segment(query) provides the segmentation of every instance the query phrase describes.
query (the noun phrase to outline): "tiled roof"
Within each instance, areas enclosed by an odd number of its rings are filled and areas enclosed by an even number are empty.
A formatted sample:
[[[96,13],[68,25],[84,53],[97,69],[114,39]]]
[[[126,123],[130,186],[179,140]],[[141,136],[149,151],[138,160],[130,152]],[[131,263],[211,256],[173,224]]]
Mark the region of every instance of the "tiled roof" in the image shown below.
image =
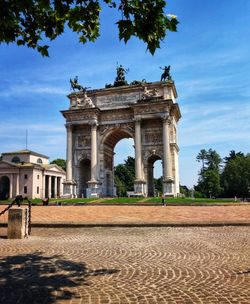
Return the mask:
[[[25,149],[23,150],[22,150],[11,152],[6,152],[1,154],[4,155],[10,155],[25,154],[30,154],[36,156],[45,158],[49,159],[49,157],[45,155],[29,150]]]

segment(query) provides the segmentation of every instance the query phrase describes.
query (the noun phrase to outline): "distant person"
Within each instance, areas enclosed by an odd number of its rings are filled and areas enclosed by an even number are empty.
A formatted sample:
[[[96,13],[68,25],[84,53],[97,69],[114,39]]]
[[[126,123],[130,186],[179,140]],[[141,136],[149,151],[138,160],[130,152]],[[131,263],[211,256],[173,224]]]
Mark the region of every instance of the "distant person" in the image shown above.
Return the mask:
[[[48,206],[49,202],[49,198],[47,198],[49,197],[45,198],[42,200],[43,204],[43,206]]]
[[[161,197],[162,199],[162,206],[165,207],[166,205],[166,201],[165,196],[163,193]]]

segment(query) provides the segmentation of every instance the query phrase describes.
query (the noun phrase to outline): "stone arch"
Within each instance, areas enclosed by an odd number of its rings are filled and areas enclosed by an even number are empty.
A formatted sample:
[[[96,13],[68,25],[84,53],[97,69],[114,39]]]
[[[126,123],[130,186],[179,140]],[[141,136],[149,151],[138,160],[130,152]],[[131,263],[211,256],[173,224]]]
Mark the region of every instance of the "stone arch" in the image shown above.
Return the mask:
[[[126,126],[113,126],[107,130],[103,135],[101,142],[102,157],[102,161],[101,165],[103,174],[103,179],[104,181],[102,186],[104,195],[107,196],[112,196],[116,195],[114,188],[115,188],[114,179],[114,149],[117,143],[121,140],[125,138],[132,138],[134,141],[134,134],[131,128]]]
[[[161,160],[162,158],[157,154],[152,154],[148,157],[147,162],[147,195],[150,196],[154,196],[154,164],[157,160]]]
[[[113,149],[117,143],[122,139],[126,138],[130,138],[134,139],[134,132],[133,132],[131,127],[125,128],[127,127],[123,126],[117,125],[119,126],[113,126],[105,130],[104,134],[102,136],[101,142],[101,146],[106,145],[113,146]]]
[[[0,199],[5,200],[3,199],[8,199],[10,195],[10,180],[8,176],[3,176],[1,177],[0,178]]]

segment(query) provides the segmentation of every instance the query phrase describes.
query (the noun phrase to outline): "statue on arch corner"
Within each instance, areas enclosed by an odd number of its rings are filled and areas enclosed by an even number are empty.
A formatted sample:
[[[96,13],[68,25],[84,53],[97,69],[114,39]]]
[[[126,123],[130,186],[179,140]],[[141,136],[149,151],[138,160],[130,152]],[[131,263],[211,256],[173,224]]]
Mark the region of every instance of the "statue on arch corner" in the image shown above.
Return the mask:
[[[172,78],[170,74],[170,70],[171,66],[169,65],[167,66],[162,67],[164,68],[160,67],[161,70],[162,68],[163,72],[161,76],[161,80],[159,81],[163,81],[170,80],[171,82]]]

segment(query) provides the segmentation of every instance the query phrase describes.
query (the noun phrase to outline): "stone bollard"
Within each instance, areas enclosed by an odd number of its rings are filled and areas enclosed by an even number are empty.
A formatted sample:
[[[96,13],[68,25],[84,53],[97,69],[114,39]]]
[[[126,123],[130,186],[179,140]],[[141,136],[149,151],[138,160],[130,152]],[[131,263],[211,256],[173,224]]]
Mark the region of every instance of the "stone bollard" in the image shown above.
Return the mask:
[[[9,208],[8,219],[8,228],[7,233],[8,239],[22,239],[27,236],[28,236],[28,208],[11,208],[10,210]]]

